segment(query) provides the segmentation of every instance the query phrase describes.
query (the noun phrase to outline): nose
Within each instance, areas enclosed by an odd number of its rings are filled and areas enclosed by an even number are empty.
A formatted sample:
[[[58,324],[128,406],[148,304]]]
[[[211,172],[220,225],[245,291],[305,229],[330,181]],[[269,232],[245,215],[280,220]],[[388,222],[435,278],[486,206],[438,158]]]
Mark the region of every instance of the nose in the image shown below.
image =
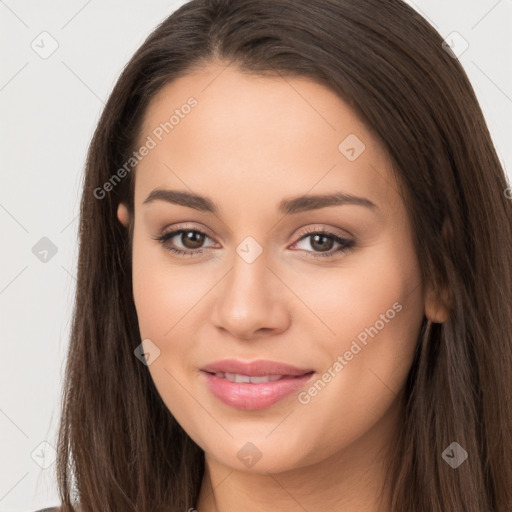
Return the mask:
[[[269,268],[269,262],[264,252],[251,264],[235,254],[232,267],[222,281],[222,285],[218,289],[212,319],[216,328],[229,333],[236,339],[249,340],[280,333],[288,328],[290,321],[290,312],[287,305],[290,300],[289,294],[282,282],[275,274],[275,270]]]

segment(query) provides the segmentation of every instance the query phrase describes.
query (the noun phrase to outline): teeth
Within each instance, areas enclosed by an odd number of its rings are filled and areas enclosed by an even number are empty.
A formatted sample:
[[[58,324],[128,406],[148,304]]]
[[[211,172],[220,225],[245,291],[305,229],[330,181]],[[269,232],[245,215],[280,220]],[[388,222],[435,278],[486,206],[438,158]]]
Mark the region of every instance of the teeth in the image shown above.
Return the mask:
[[[280,379],[283,376],[281,375],[252,376],[230,373],[218,373],[214,374],[218,377],[223,378],[232,382],[241,383],[263,383],[272,382]]]
[[[259,383],[272,382],[278,380],[283,376],[280,375],[270,375],[266,376],[256,376],[250,377],[251,384],[252,383]]]

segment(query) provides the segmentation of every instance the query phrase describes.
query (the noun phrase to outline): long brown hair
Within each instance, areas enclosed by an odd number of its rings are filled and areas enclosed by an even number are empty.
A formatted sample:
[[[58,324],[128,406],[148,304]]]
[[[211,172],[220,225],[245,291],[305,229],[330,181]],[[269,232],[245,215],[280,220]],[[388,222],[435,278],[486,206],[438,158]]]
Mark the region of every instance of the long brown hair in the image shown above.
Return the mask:
[[[404,392],[404,415],[388,473],[393,512],[511,512],[512,503],[512,201],[506,197],[507,181],[473,90],[459,61],[443,48],[441,36],[408,5],[399,0],[192,0],[175,11],[149,36],[124,69],[106,105],[90,145],[82,196],[77,290],[65,380],[58,444],[57,476],[63,512],[75,511],[78,501],[83,512],[186,511],[196,503],[204,469],[204,454],[174,419],[157,392],[147,369],[133,354],[141,342],[131,285],[131,234],[115,218],[119,201],[125,201],[133,211],[134,170],[99,197],[97,189],[107,183],[134,151],[146,106],[164,85],[215,58],[249,72],[309,77],[332,89],[353,108],[389,151],[413,228],[415,248],[424,281],[449,296],[451,311],[447,323],[424,324]],[[455,441],[468,453],[468,459],[454,470],[441,455]]]

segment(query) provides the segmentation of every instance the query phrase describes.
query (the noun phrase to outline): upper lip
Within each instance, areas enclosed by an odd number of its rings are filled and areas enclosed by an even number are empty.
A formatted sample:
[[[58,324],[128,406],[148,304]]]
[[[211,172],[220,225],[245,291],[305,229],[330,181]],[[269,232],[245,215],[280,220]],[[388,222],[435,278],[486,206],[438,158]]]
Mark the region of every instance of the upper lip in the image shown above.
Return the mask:
[[[249,376],[282,375],[289,375],[294,376],[307,374],[312,372],[312,369],[299,368],[285,363],[265,360],[259,360],[247,362],[233,359],[224,359],[207,365],[201,368],[202,371],[213,373],[231,373]]]

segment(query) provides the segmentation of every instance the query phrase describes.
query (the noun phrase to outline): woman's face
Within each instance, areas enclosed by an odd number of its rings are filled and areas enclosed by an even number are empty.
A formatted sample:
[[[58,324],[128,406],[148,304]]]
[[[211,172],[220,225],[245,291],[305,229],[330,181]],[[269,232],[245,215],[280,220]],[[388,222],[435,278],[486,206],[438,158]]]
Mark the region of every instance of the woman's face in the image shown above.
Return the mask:
[[[398,398],[410,367],[423,315],[433,306],[427,300],[413,246],[408,218],[386,153],[349,107],[326,87],[305,78],[255,76],[218,63],[181,78],[162,89],[147,109],[140,138],[136,173],[133,245],[133,292],[144,350],[149,354],[149,372],[165,404],[190,437],[205,451],[208,459],[231,468],[257,472],[277,472],[313,464],[359,447],[371,453],[386,445],[396,427]],[[123,204],[117,212],[124,226],[131,219]]]

